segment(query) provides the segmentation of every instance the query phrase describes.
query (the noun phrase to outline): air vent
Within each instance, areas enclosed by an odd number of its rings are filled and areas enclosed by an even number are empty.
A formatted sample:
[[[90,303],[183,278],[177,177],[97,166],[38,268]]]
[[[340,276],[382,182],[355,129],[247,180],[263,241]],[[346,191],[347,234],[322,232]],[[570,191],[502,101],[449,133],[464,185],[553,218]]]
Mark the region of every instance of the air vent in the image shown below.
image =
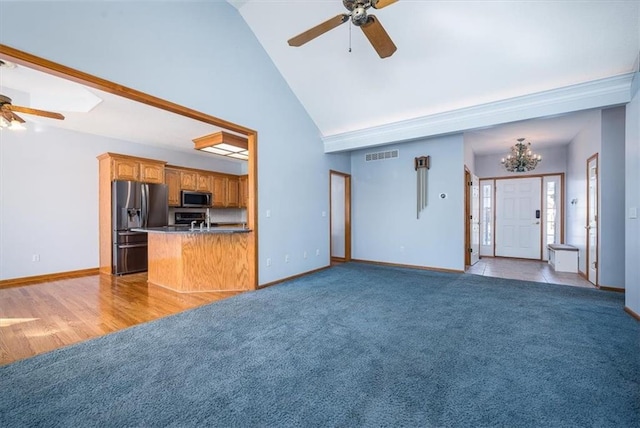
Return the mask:
[[[397,150],[393,150],[373,153],[369,153],[365,154],[365,160],[366,162],[382,160],[394,159],[399,157],[399,150],[395,149]]]

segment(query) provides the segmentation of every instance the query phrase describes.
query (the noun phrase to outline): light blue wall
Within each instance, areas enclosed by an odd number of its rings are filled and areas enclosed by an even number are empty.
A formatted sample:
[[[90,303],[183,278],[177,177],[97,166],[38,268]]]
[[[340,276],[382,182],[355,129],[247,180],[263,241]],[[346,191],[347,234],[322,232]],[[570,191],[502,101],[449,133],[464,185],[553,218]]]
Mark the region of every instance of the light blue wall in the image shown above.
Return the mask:
[[[582,273],[587,274],[586,265],[586,233],[587,191],[586,162],[589,157],[600,152],[601,130],[601,115],[597,115],[591,119],[571,142],[568,147],[565,203],[566,211],[566,243],[579,248],[579,269]],[[577,203],[571,205],[570,201],[575,199]]]
[[[450,136],[441,137],[353,152],[351,159],[353,215],[352,256],[357,259],[444,269],[464,270],[464,149],[462,133]],[[416,173],[414,169],[414,157],[431,156],[431,167],[428,173],[428,203],[418,220],[416,217]],[[364,162],[365,153],[389,150],[399,148],[399,159]],[[440,193],[448,194],[446,199],[439,198]]]
[[[640,220],[637,216],[640,212],[640,77],[640,73],[636,73],[632,90],[632,101],[626,105],[625,166],[625,206],[626,210],[625,221],[625,286],[625,305],[636,314],[640,316]],[[629,218],[633,208],[637,213],[636,218]]]
[[[602,123],[601,154],[599,159],[601,172],[600,181],[600,213],[599,222],[600,226],[599,253],[599,285],[618,288],[625,288],[625,191],[625,106],[602,110]]]
[[[259,190],[259,280],[262,284],[324,266],[329,263],[329,218],[321,215],[329,209],[329,169],[349,170],[349,155],[325,155],[318,130],[237,11],[226,2],[2,2],[0,20],[2,43],[177,103],[254,129],[259,132],[258,168]],[[265,259],[272,258],[272,266],[266,268]],[[303,250],[314,255],[303,260]],[[289,263],[283,262],[286,254],[291,258]],[[94,180],[88,174],[80,179]],[[265,217],[268,209],[272,216]]]

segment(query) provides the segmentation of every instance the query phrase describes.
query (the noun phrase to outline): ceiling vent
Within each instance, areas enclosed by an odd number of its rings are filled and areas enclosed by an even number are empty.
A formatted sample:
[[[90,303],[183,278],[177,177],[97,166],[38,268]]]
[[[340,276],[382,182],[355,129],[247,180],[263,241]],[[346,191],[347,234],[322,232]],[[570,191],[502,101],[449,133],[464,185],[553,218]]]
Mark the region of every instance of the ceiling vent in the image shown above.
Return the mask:
[[[399,149],[385,151],[381,152],[369,153],[365,154],[365,161],[368,162],[372,161],[383,160],[394,159],[399,157]]]

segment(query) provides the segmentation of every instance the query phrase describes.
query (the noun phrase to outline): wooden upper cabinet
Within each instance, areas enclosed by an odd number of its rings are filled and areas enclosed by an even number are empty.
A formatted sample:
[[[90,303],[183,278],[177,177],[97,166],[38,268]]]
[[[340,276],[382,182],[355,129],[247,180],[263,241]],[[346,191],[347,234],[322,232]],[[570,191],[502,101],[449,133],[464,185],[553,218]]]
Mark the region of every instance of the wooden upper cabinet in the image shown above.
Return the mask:
[[[165,183],[168,187],[168,202],[169,206],[180,206],[181,201],[180,198],[180,171],[173,169],[166,168],[164,172],[165,179]]]
[[[111,180],[118,180],[139,181],[149,183],[164,183],[164,166],[166,162],[128,156],[110,153],[105,153],[98,158],[110,159],[111,166],[110,170]]]
[[[111,158],[111,170],[112,180],[120,180],[139,181],[139,163],[136,159],[122,158]]]
[[[197,185],[196,190],[206,192],[213,192],[212,176],[211,174],[203,173],[197,173]]]
[[[197,187],[197,173],[193,171],[181,171],[180,174],[181,178],[180,179],[180,188],[183,190],[190,190],[195,191]]]
[[[142,160],[139,164],[139,181],[147,183],[156,183],[160,184],[164,183],[164,162],[158,163],[142,162]]]
[[[249,191],[248,184],[248,175],[244,175],[239,177],[239,207],[246,208],[248,204],[248,195]]]
[[[227,196],[226,207],[239,207],[239,177],[229,177],[227,183]]]
[[[213,192],[213,196],[212,207],[226,207],[227,187],[227,177],[221,175],[213,174],[211,177],[212,181]]]

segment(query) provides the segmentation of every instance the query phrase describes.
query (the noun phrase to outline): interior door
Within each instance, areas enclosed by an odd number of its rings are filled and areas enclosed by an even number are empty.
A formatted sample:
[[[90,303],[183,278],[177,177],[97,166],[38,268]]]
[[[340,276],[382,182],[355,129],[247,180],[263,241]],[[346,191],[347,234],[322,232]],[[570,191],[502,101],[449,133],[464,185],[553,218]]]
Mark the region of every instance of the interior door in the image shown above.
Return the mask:
[[[471,232],[470,241],[470,265],[473,265],[479,261],[480,249],[480,186],[479,179],[476,175],[471,175],[471,186],[469,186],[471,207],[470,208],[470,234]]]
[[[587,196],[587,223],[586,227],[587,231],[587,272],[588,280],[595,285],[599,284],[597,278],[598,272],[598,155],[596,154],[587,160],[588,193]]]
[[[495,252],[496,256],[532,259],[541,259],[541,222],[542,210],[541,192],[542,182],[541,177],[532,177],[530,178],[504,179],[496,180],[496,232],[495,236],[496,248]]]
[[[350,205],[350,175],[330,171],[330,252],[332,260],[345,261],[351,260],[351,242]]]

